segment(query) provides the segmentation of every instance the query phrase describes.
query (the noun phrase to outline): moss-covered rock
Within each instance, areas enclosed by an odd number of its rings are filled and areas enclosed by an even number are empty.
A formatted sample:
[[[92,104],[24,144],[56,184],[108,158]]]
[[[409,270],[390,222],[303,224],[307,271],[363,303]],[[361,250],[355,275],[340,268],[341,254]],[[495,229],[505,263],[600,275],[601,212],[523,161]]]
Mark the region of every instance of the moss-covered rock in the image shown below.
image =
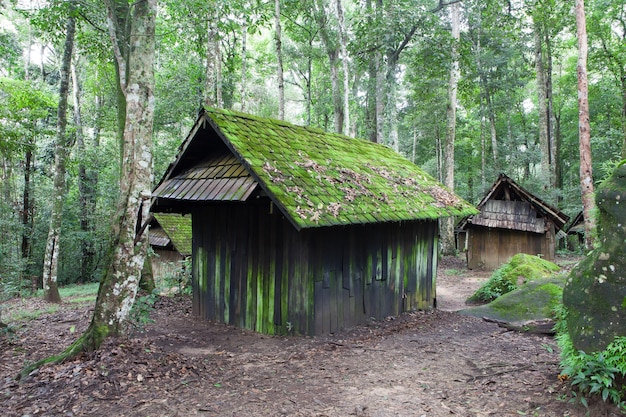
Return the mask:
[[[626,160],[597,188],[596,195],[598,236],[601,244],[573,269],[564,290],[563,301],[567,311],[567,325],[570,336],[575,347],[586,352],[601,351],[618,336],[626,336]]]
[[[486,317],[490,319],[516,323],[553,318],[555,308],[562,302],[562,295],[567,275],[555,275],[547,278],[538,278],[523,285],[517,289],[499,297],[488,304],[469,308],[459,311],[460,314],[477,317]]]
[[[535,256],[521,253],[514,256],[505,264],[493,272],[489,280],[482,285],[468,301],[473,302],[490,302],[501,296],[514,290],[524,283],[540,278],[548,277],[561,269],[558,265]]]

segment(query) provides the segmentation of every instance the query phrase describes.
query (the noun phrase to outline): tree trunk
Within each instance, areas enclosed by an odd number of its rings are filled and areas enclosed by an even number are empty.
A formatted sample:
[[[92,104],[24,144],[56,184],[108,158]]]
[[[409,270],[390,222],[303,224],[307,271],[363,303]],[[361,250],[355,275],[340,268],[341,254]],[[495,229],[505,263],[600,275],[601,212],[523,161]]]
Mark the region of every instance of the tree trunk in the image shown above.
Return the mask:
[[[548,75],[544,63],[543,38],[543,31],[541,22],[535,17],[534,20],[534,37],[536,78],[538,103],[539,137],[539,141],[541,152],[541,179],[544,189],[548,189],[552,181],[551,177],[550,142],[549,115],[548,105],[547,80]]]
[[[368,139],[373,142],[378,142],[377,131],[377,106],[376,108],[377,102],[376,98],[377,92],[377,82],[378,78],[377,71],[379,66],[377,60],[379,56],[374,45],[369,45],[368,60],[368,73],[367,90],[366,113],[366,134]],[[368,27],[372,27],[374,14],[379,12],[373,7],[372,0],[366,0],[365,4],[367,19],[367,23]]]
[[[459,3],[455,3],[450,6],[450,15],[452,26],[452,36],[453,40],[452,53],[452,62],[450,74],[448,93],[447,118],[447,126],[444,146],[443,147],[443,160],[444,164],[443,177],[443,182],[450,190],[454,191],[454,157],[456,122],[457,90],[458,82],[460,76],[458,44],[460,40],[460,30],[459,7]],[[442,253],[446,255],[450,255],[455,253],[454,235],[454,217],[449,217],[441,220],[441,243]]]
[[[593,247],[596,224],[593,215],[595,209],[594,190],[592,170],[592,159],[590,141],[590,132],[587,73],[587,45],[586,20],[584,8],[584,0],[576,0],[575,7],[576,20],[578,44],[578,57],[577,66],[578,88],[579,123],[580,174],[581,192],[583,207],[583,214],[585,225],[585,245],[589,250]]]
[[[375,54],[375,129],[375,143],[384,143],[384,126],[385,90],[385,78],[383,66],[383,54],[378,50]]]
[[[21,210],[22,230],[21,254],[23,262],[27,262],[30,257],[31,249],[32,223],[32,211],[33,203],[31,197],[31,175],[33,168],[33,153],[32,148],[34,145],[30,139],[28,148],[25,153],[24,170],[24,181],[22,199],[22,208]]]
[[[128,74],[126,68],[128,62],[130,50],[129,46],[130,44],[129,38],[133,20],[129,19],[130,13],[130,8],[127,0],[107,0],[107,4],[114,13],[107,16],[109,32],[116,42],[113,47],[117,55],[123,58],[123,64],[121,68],[118,60],[114,60],[117,81],[116,86],[117,122],[117,136],[120,153],[120,158],[123,153],[124,132],[126,116],[126,100],[124,94],[123,87],[128,81]],[[122,163],[120,160],[120,174],[122,167]]]
[[[336,7],[339,31],[340,47],[342,59],[343,75],[343,132],[348,135],[350,131],[350,102],[349,104],[350,91],[349,82],[350,78],[348,57],[347,48],[348,43],[343,10],[341,0],[336,0]]]
[[[325,4],[324,0],[317,0],[316,5],[317,10],[315,14],[319,29],[320,36],[324,45],[326,52],[328,56],[330,73],[333,110],[334,131],[342,134],[344,125],[343,112],[343,100],[340,87],[338,64],[339,58],[339,49],[334,35],[331,31],[328,16],[326,15]]]
[[[207,32],[206,55],[205,80],[204,93],[204,105],[210,107],[216,107],[218,102],[217,98],[218,92],[218,64],[219,60],[218,53],[218,46],[219,44],[217,28],[216,14],[211,8],[207,21]]]
[[[247,80],[247,26],[244,22],[241,29],[242,33],[242,37],[241,74],[240,98],[241,102],[241,111],[244,112],[246,108],[246,102],[247,90],[246,88]]]
[[[57,127],[57,135],[55,147],[54,184],[52,199],[52,208],[50,216],[50,222],[44,258],[43,273],[44,299],[49,302],[61,303],[61,299],[58,289],[58,265],[60,233],[62,224],[62,215],[65,197],[66,159],[71,143],[66,133],[67,119],[67,108],[69,91],[70,71],[73,49],[75,30],[75,19],[73,15],[74,3],[70,3],[66,32],[66,37],[60,73],[60,82]]]
[[[281,13],[280,0],[275,0],[275,43],[277,59],[277,69],[278,91],[278,118],[283,121],[285,117],[284,79],[283,69],[282,50],[281,27],[280,17]]]
[[[555,126],[553,93],[552,72],[552,52],[550,38],[550,33],[545,33],[546,55],[546,70],[545,74],[546,88],[547,114],[548,149],[549,171],[549,186],[553,191],[557,186],[557,177],[556,173],[557,159],[557,140],[555,137]]]
[[[397,96],[397,62],[388,58],[388,67],[386,84],[387,92],[386,115],[386,120],[388,136],[387,143],[397,152],[399,152],[398,123]]]

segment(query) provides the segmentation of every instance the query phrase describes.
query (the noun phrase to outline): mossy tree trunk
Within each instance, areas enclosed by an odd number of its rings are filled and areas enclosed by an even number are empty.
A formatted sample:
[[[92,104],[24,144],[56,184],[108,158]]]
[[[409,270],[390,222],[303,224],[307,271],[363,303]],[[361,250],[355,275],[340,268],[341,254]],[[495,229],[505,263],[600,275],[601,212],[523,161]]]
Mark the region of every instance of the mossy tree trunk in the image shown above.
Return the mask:
[[[69,90],[70,69],[72,57],[75,31],[74,3],[72,0],[69,4],[69,15],[67,21],[65,42],[60,75],[60,79],[56,145],[55,143],[54,185],[52,199],[52,208],[43,266],[43,277],[44,299],[49,302],[60,303],[61,299],[58,288],[57,281],[60,233],[62,222],[62,215],[66,191],[65,181],[66,169],[66,160],[71,143],[66,132],[67,120],[67,110]]]
[[[146,253],[147,237],[143,223],[149,221],[152,180],[152,140],[154,105],[153,87],[154,83],[153,67],[155,48],[155,36],[156,0],[139,0],[132,5],[132,19],[133,25],[130,38],[130,59],[126,62],[120,53],[115,37],[115,8],[112,0],[106,2],[110,32],[119,68],[120,81],[126,100],[126,118],[124,132],[122,170],[120,185],[120,195],[113,220],[112,235],[105,272],[100,284],[92,321],[83,335],[60,355],[44,359],[24,369],[19,376],[24,376],[45,363],[60,362],[81,352],[97,349],[106,338],[122,334],[137,292]]]

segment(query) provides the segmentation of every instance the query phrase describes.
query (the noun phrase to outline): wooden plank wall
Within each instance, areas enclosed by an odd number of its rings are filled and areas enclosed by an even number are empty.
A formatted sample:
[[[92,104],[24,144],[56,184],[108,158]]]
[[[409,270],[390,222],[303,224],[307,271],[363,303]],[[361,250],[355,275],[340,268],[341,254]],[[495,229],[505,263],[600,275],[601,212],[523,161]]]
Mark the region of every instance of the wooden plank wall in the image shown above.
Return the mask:
[[[411,222],[310,229],[297,232],[267,200],[259,204],[209,206],[193,213],[194,287],[193,309],[195,314],[207,319],[226,323],[270,334],[328,334],[375,318],[380,319],[406,311],[432,308],[434,304],[437,251],[437,222]]]
[[[534,255],[540,255],[545,259],[553,261],[555,256],[554,228],[553,226],[544,234],[540,234],[515,230],[479,227],[473,227],[469,230],[468,251],[468,266],[470,269],[481,268],[492,270],[497,268],[508,261],[513,256],[518,253],[524,253]]]

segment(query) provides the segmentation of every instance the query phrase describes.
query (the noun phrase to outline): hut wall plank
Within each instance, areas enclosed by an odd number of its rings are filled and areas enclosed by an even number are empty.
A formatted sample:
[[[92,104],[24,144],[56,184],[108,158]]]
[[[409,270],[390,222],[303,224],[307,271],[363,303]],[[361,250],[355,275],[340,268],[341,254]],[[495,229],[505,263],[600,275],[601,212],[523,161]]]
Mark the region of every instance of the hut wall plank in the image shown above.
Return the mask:
[[[435,294],[436,243],[437,223],[433,221],[347,226],[296,231],[278,211],[271,212],[266,204],[234,204],[230,206],[207,206],[194,213],[194,312],[207,319],[225,322],[265,333],[326,334],[357,324],[364,324],[372,317],[379,319],[409,310],[432,307]]]
[[[516,230],[484,228],[485,227],[472,227],[469,232],[468,247],[468,267],[472,269],[476,268],[495,269],[505,263],[513,256],[518,253],[525,253],[533,255],[540,255],[545,259],[552,261],[554,260],[554,230],[553,228],[544,234],[532,233]]]

